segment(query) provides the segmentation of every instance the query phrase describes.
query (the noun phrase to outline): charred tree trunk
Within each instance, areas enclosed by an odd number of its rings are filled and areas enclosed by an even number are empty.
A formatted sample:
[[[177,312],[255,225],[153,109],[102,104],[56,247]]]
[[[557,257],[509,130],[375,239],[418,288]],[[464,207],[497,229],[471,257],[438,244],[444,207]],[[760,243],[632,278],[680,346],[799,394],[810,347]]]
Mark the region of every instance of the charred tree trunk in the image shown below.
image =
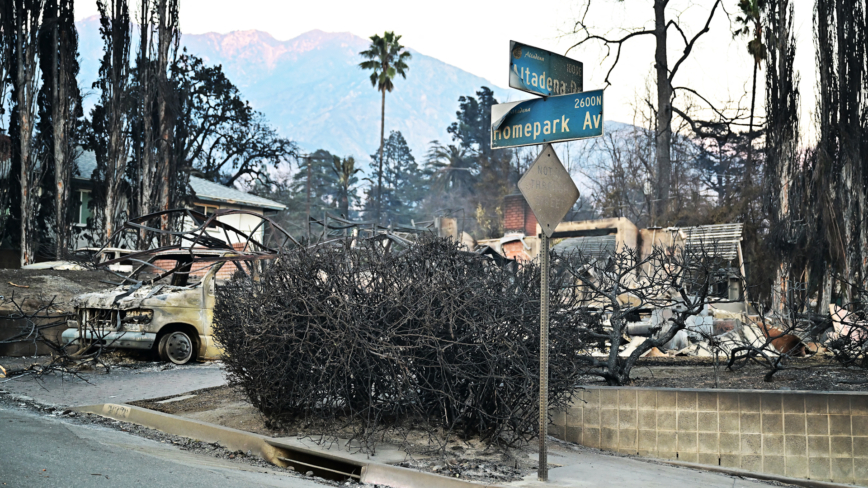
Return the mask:
[[[78,71],[77,54],[77,36],[74,24],[72,0],[50,0],[46,3],[42,27],[40,56],[43,78],[40,99],[40,136],[44,159],[53,169],[53,187],[48,190],[53,194],[54,212],[53,233],[55,237],[55,258],[59,260],[64,258],[69,249],[70,227],[69,214],[70,190],[69,186],[74,164],[77,128],[77,119],[81,113],[79,92],[76,80]]]
[[[171,66],[178,51],[179,32],[178,25],[178,0],[153,0],[143,2],[139,14],[141,36],[137,64],[137,88],[138,92],[136,158],[139,164],[136,198],[139,216],[172,208],[179,204],[179,194],[187,184],[185,178],[179,178],[174,155],[175,142],[174,135],[178,110],[175,81],[170,75]],[[161,228],[165,230],[172,225],[167,216],[160,221]],[[140,239],[144,241],[150,237],[141,234]]]
[[[15,198],[18,193],[17,182],[17,176],[12,165],[12,141],[6,134],[4,128],[0,125],[0,209],[8,209],[8,217],[0,220],[0,239],[10,238],[15,232],[16,217]],[[13,49],[12,49],[14,37],[11,35],[13,18],[12,2],[0,2],[0,113],[5,114],[5,103],[7,99],[8,80],[12,70]]]
[[[100,77],[94,86],[102,91],[100,102],[93,112],[94,137],[90,144],[96,153],[97,168],[94,175],[95,215],[105,236],[95,236],[95,241],[105,241],[113,235],[123,215],[125,202],[123,196],[126,186],[125,178],[128,165],[130,147],[128,110],[130,93],[129,82],[130,17],[126,0],[103,0],[98,3],[101,25],[100,30],[104,45],[104,55],[100,69]]]
[[[143,1],[139,11],[140,40],[137,67],[137,85],[138,95],[136,111],[137,127],[136,160],[138,164],[137,197],[137,216],[147,215],[155,211],[154,204],[156,197],[154,189],[157,173],[156,162],[153,149],[153,126],[152,122],[154,93],[153,69],[150,57],[152,46],[150,1]],[[147,237],[143,232],[140,236],[140,247],[146,241]]]
[[[819,78],[818,97],[819,140],[817,151],[818,164],[827,197],[815,203],[821,205],[821,211],[829,220],[825,237],[832,251],[831,260],[837,273],[848,283],[862,289],[868,274],[866,247],[868,243],[868,232],[863,221],[866,211],[866,172],[863,161],[868,151],[864,140],[868,134],[868,101],[864,96],[868,56],[866,56],[866,10],[864,0],[817,0],[814,20]],[[845,289],[848,301],[852,301],[852,290],[849,284]]]
[[[38,42],[39,23],[43,2],[38,0],[15,0],[12,8],[13,14],[14,59],[13,92],[17,130],[14,134],[17,143],[14,149],[19,163],[20,205],[20,260],[21,266],[35,262],[38,236],[36,225],[39,201],[38,188],[42,179],[44,165],[40,165],[33,149],[33,132],[35,125],[36,113],[37,73],[38,69],[36,57]]]
[[[157,90],[156,101],[158,132],[157,153],[160,178],[159,210],[168,210],[176,206],[178,192],[176,187],[177,173],[173,156],[175,120],[177,116],[177,104],[174,99],[175,91],[173,80],[169,80],[170,58],[176,52],[179,38],[178,23],[178,7],[177,0],[158,0],[157,5],[158,33],[158,47],[156,71]],[[170,225],[167,214],[161,220],[161,229],[166,230]]]
[[[656,135],[656,153],[657,187],[656,198],[653,206],[656,210],[652,215],[652,223],[658,224],[657,220],[661,215],[665,215],[669,207],[669,200],[671,184],[671,154],[672,90],[668,65],[667,50],[667,27],[665,9],[668,2],[664,0],[655,0],[654,6],[655,18],[655,33],[656,43],[655,62],[657,93]]]
[[[781,312],[783,305],[782,298],[787,292],[788,276],[786,263],[793,257],[787,254],[792,246],[793,238],[791,225],[793,218],[793,206],[790,198],[796,165],[798,136],[798,79],[793,68],[795,45],[792,27],[793,17],[793,7],[788,0],[772,0],[768,3],[766,36],[768,40],[768,60],[766,78],[767,119],[766,154],[766,211],[770,217],[772,230],[772,244],[782,261],[778,263],[772,297],[772,309]]]

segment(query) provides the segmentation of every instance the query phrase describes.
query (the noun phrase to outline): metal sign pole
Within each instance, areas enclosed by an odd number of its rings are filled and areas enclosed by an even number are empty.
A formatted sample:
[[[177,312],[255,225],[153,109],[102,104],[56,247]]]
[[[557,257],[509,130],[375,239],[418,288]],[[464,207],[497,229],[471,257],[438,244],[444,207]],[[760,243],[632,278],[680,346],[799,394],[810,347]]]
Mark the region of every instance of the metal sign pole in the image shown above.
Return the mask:
[[[548,481],[547,452],[548,400],[549,352],[549,271],[550,267],[549,238],[545,233],[541,233],[541,280],[540,303],[540,381],[539,442],[538,480],[543,481]]]

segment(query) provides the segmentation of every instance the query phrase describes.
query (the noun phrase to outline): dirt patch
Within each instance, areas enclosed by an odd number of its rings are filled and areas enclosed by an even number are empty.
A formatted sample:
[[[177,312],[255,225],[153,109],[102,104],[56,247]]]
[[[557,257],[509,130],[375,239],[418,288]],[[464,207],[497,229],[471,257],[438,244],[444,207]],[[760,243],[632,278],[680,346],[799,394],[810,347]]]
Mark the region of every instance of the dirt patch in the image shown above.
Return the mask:
[[[170,414],[264,435],[285,435],[285,433],[268,428],[262,416],[246,399],[243,394],[234,389],[226,386],[187,392],[183,395],[192,397],[178,401],[163,402],[177,397],[165,397],[134,402],[129,404]]]
[[[844,368],[826,357],[820,356],[807,358],[793,358],[787,364],[785,369],[776,373],[770,382],[763,381],[767,369],[755,364],[751,364],[729,371],[725,369],[725,361],[719,368],[717,385],[715,385],[715,374],[712,359],[695,357],[673,358],[647,358],[639,362],[633,370],[633,382],[628,386],[643,387],[691,388],[745,389],[764,390],[839,391],[868,391],[868,370],[856,368]],[[595,377],[585,377],[582,384],[601,385],[606,384]]]
[[[103,281],[118,281],[117,277],[106,271],[87,270],[77,271],[0,269],[0,295],[6,298],[0,301],[0,313],[15,310],[9,300],[14,296],[16,301],[27,311],[38,309],[44,301],[53,301],[51,311],[55,313],[71,312],[73,308],[70,302],[78,294],[115,287]]]

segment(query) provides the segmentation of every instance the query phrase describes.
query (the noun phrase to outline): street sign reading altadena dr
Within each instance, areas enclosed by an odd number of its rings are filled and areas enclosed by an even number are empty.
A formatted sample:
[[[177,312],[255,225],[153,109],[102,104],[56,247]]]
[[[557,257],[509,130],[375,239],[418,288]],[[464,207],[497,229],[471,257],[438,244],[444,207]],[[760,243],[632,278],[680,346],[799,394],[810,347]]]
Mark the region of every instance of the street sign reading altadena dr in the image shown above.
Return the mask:
[[[549,97],[492,105],[491,148],[515,147],[598,137],[603,135],[603,90],[595,90],[575,94]]]
[[[579,191],[550,144],[545,144],[540,154],[518,183],[518,187],[534,214],[542,230],[547,237],[551,237],[557,225],[579,198]]]
[[[546,97],[583,92],[583,63],[551,52],[514,41],[510,41],[510,64],[509,87]]]

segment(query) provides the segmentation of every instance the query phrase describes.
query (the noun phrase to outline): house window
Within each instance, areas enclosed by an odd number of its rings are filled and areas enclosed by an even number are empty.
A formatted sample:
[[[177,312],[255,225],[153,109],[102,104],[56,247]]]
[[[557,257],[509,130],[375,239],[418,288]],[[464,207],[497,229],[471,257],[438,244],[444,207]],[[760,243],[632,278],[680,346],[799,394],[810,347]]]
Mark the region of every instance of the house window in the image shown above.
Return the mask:
[[[207,216],[214,214],[218,208],[217,206],[200,204],[194,205],[194,210]]]
[[[92,212],[89,206],[92,197],[91,190],[80,190],[77,192],[78,196],[78,214],[77,225],[82,226],[86,226],[88,222],[88,219],[92,217]]]
[[[219,207],[212,205],[199,204],[195,204],[193,209],[198,212],[205,215],[206,217],[210,217],[212,215],[217,211]],[[216,229],[217,227],[216,223],[212,222],[208,227],[213,233],[213,229]]]

